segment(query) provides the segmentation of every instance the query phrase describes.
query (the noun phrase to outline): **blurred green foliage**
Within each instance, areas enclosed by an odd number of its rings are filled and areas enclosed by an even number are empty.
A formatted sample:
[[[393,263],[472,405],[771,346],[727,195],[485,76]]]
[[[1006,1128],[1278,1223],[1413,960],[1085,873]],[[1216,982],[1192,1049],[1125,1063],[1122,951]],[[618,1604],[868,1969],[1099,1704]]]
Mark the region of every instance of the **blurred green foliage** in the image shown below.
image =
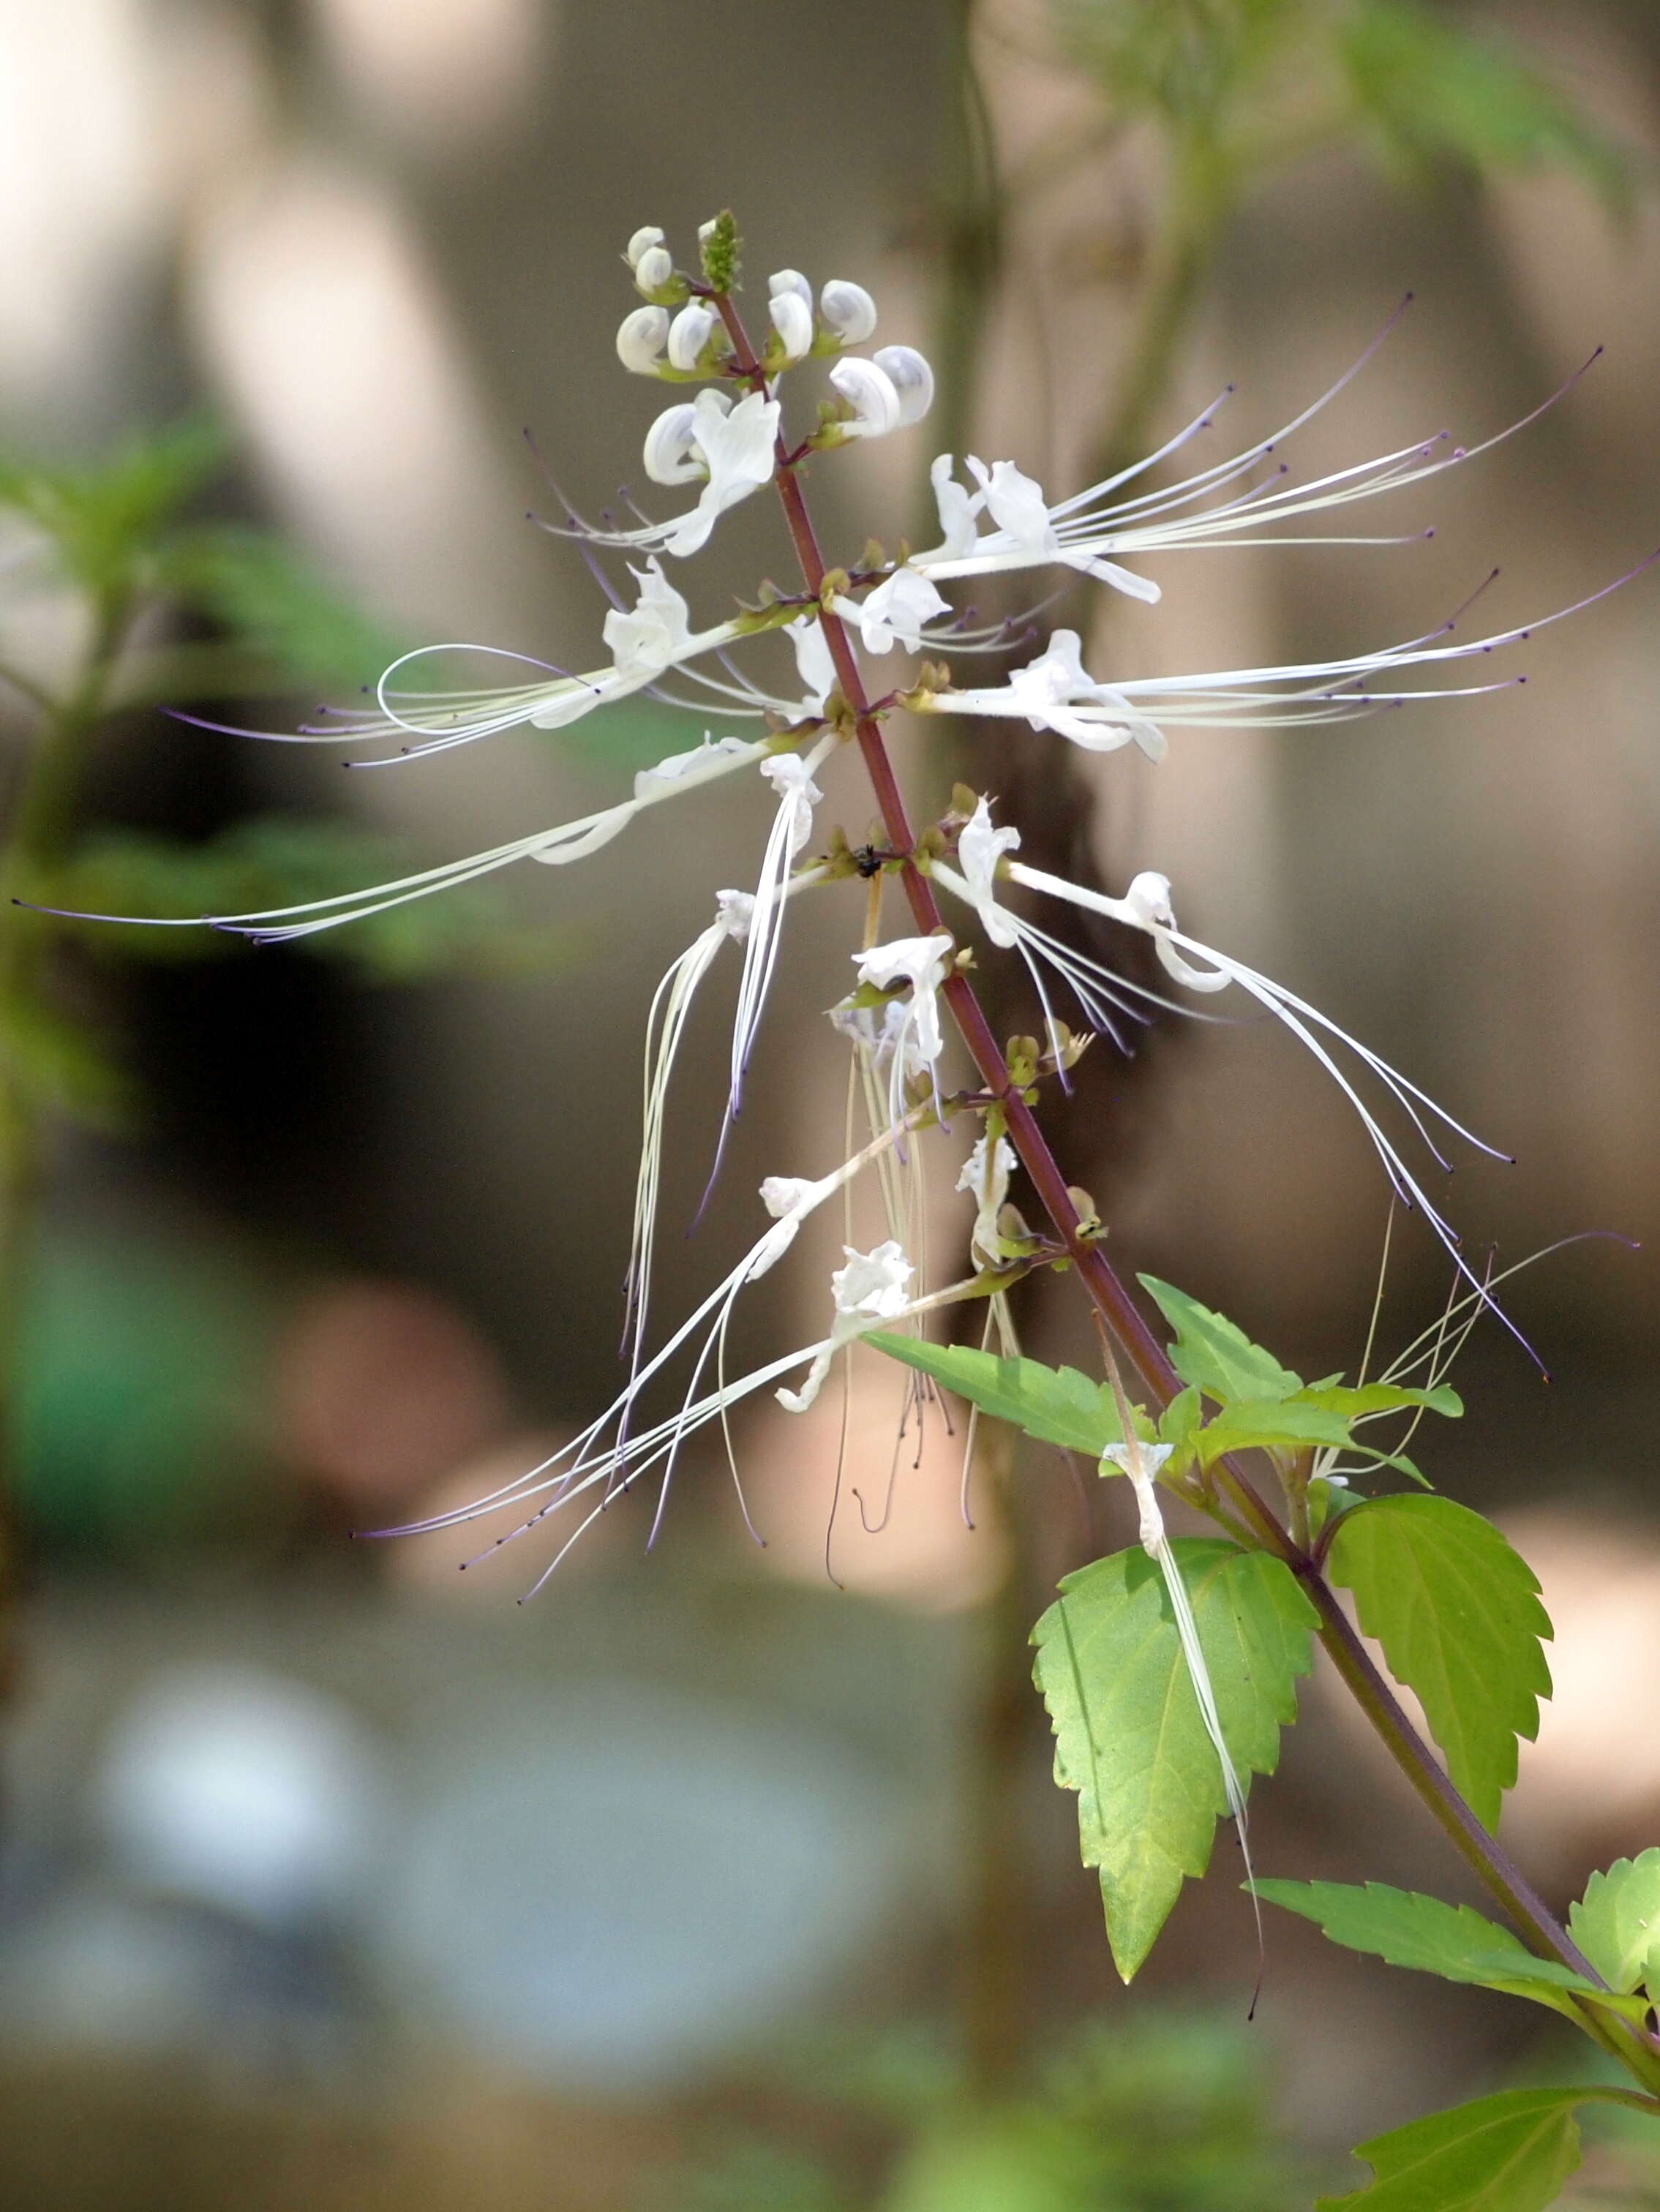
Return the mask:
[[[52,908],[155,920],[231,915],[325,899],[416,872],[420,863],[402,842],[331,818],[245,819],[198,842],[87,827],[82,819],[87,744],[107,718],[140,706],[291,695],[301,686],[362,685],[395,655],[400,644],[322,573],[274,535],[200,514],[230,455],[222,431],[195,419],[123,441],[96,461],[59,465],[0,455],[0,505],[21,523],[22,544],[5,582],[18,599],[46,586],[82,601],[82,654],[55,682],[10,669],[0,672],[32,705],[34,722],[4,829],[5,893],[23,904],[0,918],[0,1073],[15,1114],[27,1118],[50,1105],[97,1127],[119,1127],[132,1101],[83,1013],[63,1001],[55,952],[70,938],[101,958],[175,962],[220,956],[245,945],[240,935],[208,927],[163,929],[80,923]],[[569,933],[516,925],[505,902],[475,885],[297,939],[306,951],[349,964],[372,983],[405,983],[458,969],[502,975],[561,957]]]
[[[56,878],[52,902],[81,913],[162,918],[180,915],[223,916],[270,910],[351,893],[367,883],[390,882],[409,874],[417,865],[404,842],[333,821],[266,815],[237,823],[208,840],[188,845],[142,832],[98,832],[88,836]],[[544,965],[575,941],[571,930],[514,923],[504,901],[483,885],[461,885],[294,941],[307,953],[346,963],[371,982],[406,984],[454,970],[496,975]],[[124,927],[88,922],[80,933],[88,949],[105,957],[170,963],[242,949],[245,940],[230,931]]]
[[[1183,136],[1202,135],[1223,160],[1241,170],[1358,136],[1393,168],[1425,177],[1450,168],[1476,175],[1557,167],[1576,175],[1619,212],[1629,207],[1635,175],[1635,157],[1597,127],[1521,50],[1496,36],[1466,30],[1451,13],[1410,0],[1050,0],[1051,19],[1063,54],[1092,80],[1112,117],[1125,120],[1151,117]]]
[[[759,2133],[725,2135],[697,2164],[660,2179],[644,2212],[845,2212],[869,2205],[882,2212],[1279,2212],[1299,2200],[1299,2170],[1272,2124],[1270,2090],[1258,2046],[1244,2027],[1194,2013],[1142,2008],[1132,2030],[1089,2022],[1037,2069],[1028,2087],[1000,2100],[970,2094],[946,2045],[915,2033],[879,2039],[840,2063],[820,2057],[810,2069],[815,2087],[841,2094],[833,2138],[849,2155],[814,2154],[809,2128],[794,2130],[787,2142]],[[873,2184],[853,2167],[868,2162],[867,2137],[887,2135],[883,2177]]]

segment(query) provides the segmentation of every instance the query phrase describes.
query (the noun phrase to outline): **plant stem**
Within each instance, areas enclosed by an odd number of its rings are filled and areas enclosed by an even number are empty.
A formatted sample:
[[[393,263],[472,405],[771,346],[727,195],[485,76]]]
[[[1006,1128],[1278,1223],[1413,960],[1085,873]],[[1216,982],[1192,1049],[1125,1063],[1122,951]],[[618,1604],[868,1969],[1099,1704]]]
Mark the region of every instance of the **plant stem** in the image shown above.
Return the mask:
[[[1215,1463],[1218,1482],[1268,1548],[1292,1570],[1321,1616],[1320,1640],[1361,1709],[1435,1820],[1492,1895],[1505,1908],[1541,1955],[1551,1956],[1594,1983],[1601,1979],[1497,1840],[1485,1829],[1407,1717],[1313,1559],[1295,1542],[1232,1455]],[[957,970],[940,988],[986,1088],[1000,1103],[1012,1143],[1096,1308],[1161,1409],[1184,1386],[1099,1245],[1085,1238],[1065,1178],[1032,1112],[1010,1081],[1006,1061],[967,976]],[[819,617],[892,850],[902,855],[901,883],[921,934],[946,931],[931,884],[912,860],[916,842],[878,719],[872,710],[844,623],[820,601]],[[775,482],[807,588],[819,596],[827,570],[797,475],[781,434]],[[1660,2046],[1649,2036],[1581,2006],[1585,2030],[1649,2088],[1660,2089]],[[733,301],[720,295],[714,301],[733,341],[738,371],[758,388],[765,382]]]

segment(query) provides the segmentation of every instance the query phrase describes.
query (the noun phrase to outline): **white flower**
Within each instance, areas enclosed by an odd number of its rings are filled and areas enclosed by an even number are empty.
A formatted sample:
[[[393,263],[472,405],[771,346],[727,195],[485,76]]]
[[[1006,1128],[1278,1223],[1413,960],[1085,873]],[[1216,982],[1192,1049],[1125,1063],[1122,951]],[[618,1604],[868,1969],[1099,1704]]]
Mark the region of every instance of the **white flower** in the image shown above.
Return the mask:
[[[866,650],[877,656],[887,653],[897,640],[910,653],[920,650],[923,625],[952,610],[933,583],[909,567],[900,567],[858,603],[842,595],[834,602],[834,612],[859,626]]]
[[[707,471],[696,454],[696,417],[694,402],[679,402],[660,413],[649,427],[644,441],[643,459],[648,476],[655,483],[668,485],[701,479]],[[727,396],[713,392],[701,396],[718,401]]]
[[[802,704],[814,715],[822,715],[830,693],[840,681],[831,652],[817,613],[811,611],[795,618],[785,629],[794,650],[799,675],[806,690]]]
[[[613,609],[606,617],[601,630],[605,643],[611,649],[617,673],[623,677],[642,670],[660,673],[683,654],[690,641],[687,602],[665,578],[659,562],[653,556],[643,571],[629,568],[641,587],[635,610]]]
[[[1077,632],[1063,629],[1054,632],[1043,655],[1010,674],[1008,687],[1016,708],[1036,730],[1049,729],[1090,750],[1110,751],[1134,739],[1155,759],[1163,756],[1165,743],[1156,727],[1134,714],[1113,688],[1095,682],[1081,666],[1081,641]],[[1066,710],[1075,702],[1092,702],[1124,714],[1122,725],[1087,722]]]
[[[870,1055],[873,1068],[879,1073],[898,1054],[902,1068],[901,1083],[905,1084],[924,1070],[925,1064],[915,1042],[907,1003],[897,999],[887,1001],[879,1008],[840,1004],[829,1010],[828,1018],[836,1031]]]
[[[824,324],[845,346],[863,343],[875,332],[878,317],[875,304],[870,294],[861,287],[847,280],[831,280],[824,284],[820,294],[819,315]]]
[[[761,751],[761,741],[747,741],[728,735],[714,741],[707,732],[699,746],[666,758],[635,775],[633,783],[636,802],[648,804],[708,781],[754,757]],[[747,895],[723,891],[721,900],[736,899]]]
[[[662,246],[666,234],[660,228],[648,226],[637,229],[629,241],[624,256],[631,270],[637,270],[642,258],[651,249]]]
[[[1158,1559],[1165,1542],[1164,1523],[1154,1486],[1156,1476],[1172,1454],[1173,1445],[1138,1441],[1106,1445],[1101,1456],[1129,1476],[1140,1512],[1140,1538],[1149,1556]]]
[[[668,336],[671,320],[666,308],[659,305],[645,305],[626,315],[617,334],[617,350],[623,366],[635,374],[655,375]]]
[[[978,501],[964,507],[957,502],[955,485],[947,514],[948,473],[933,475],[946,540],[940,548],[915,557],[916,564],[935,576],[967,575],[1055,562],[1072,566],[1139,599],[1155,603],[1161,596],[1158,586],[1102,558],[1094,543],[1077,544],[1056,527],[1056,518],[1068,514],[1072,501],[1049,507],[1041,486],[1007,460],[988,465],[976,456],[969,455],[966,465],[981,487]],[[964,544],[964,519],[979,510],[988,513],[994,526],[987,533]]]
[[[774,301],[787,294],[791,294],[801,300],[811,313],[813,305],[812,289],[808,279],[800,271],[787,269],[774,273],[769,279],[769,297]]]
[[[852,416],[836,425],[844,438],[873,438],[887,435],[900,427],[903,417],[899,394],[890,375],[873,362],[857,356],[836,361],[829,370],[830,381],[853,411]]]
[[[702,350],[716,326],[718,317],[701,301],[690,301],[679,310],[670,324],[667,335],[667,350],[671,367],[687,374],[696,369]]]
[[[770,319],[786,364],[794,364],[810,353],[814,339],[814,317],[810,295],[806,299],[792,289],[774,294],[769,304]]]
[[[752,922],[755,903],[753,894],[737,889],[724,889],[716,893],[717,920],[725,935],[739,944],[746,939]]]
[[[976,1198],[976,1217],[970,1240],[971,1255],[993,1268],[1002,1264],[998,1236],[998,1218],[1006,1197],[1009,1179],[1017,1158],[1006,1139],[1000,1135],[993,1145],[983,1133],[973,1147],[957,1182],[956,1189]]]
[[[973,550],[978,536],[976,518],[984,507],[984,493],[971,495],[953,477],[954,456],[946,453],[936,457],[930,465],[930,479],[937,505],[942,534],[942,545],[926,558],[933,562],[961,560]]]
[[[800,1389],[780,1389],[775,1394],[779,1402],[790,1413],[805,1413],[816,1398],[837,1351],[866,1332],[903,1316],[909,1304],[909,1286],[914,1272],[900,1245],[891,1238],[866,1255],[844,1246],[845,1265],[831,1275],[834,1310],[831,1339],[820,1350]]]
[[[930,365],[921,353],[909,346],[897,345],[878,349],[873,356],[873,363],[888,376],[898,397],[901,426],[908,427],[922,419],[931,409],[934,394],[934,379]]]
[[[792,888],[805,879],[790,876],[792,863],[811,837],[813,808],[823,799],[813,774],[839,740],[835,732],[826,732],[804,757],[792,752],[769,754],[759,761],[760,772],[776,793],[779,804],[763,853],[756,888],[733,1022],[728,1097],[728,1120],[739,1111],[743,1082],[778,958],[785,904]]]
[[[673,276],[673,259],[665,246],[659,245],[647,248],[633,264],[636,288],[648,298],[669,284]]]
[[[946,975],[955,941],[944,931],[897,940],[852,955],[860,983],[890,991],[902,980],[911,986],[911,996],[893,1063],[890,1084],[891,1120],[897,1124],[903,1110],[906,1045],[913,1046],[916,1055],[932,1072],[941,1055],[943,1044],[937,994]]]
[[[760,762],[761,774],[771,784],[788,823],[787,842],[791,857],[802,849],[811,835],[813,807],[823,800],[823,793],[813,780],[812,769],[808,760],[794,752],[772,755]]]
[[[1153,761],[1164,758],[1168,744],[1158,725],[1132,704],[1121,688],[1098,683],[1082,667],[1080,641],[1076,632],[1064,629],[1053,633],[1042,655],[1011,673],[1006,686],[953,690],[919,697],[919,710],[1024,719],[1035,730],[1051,730],[1091,751],[1110,752],[1134,741]]]
[[[683,557],[698,551],[707,541],[719,515],[771,479],[775,464],[775,444],[780,412],[778,403],[755,391],[733,404],[727,394],[712,387],[701,391],[694,402],[667,410],[652,426],[646,441],[645,465],[654,481],[668,483],[687,481],[706,473],[708,480],[696,507],[676,520],[627,532],[587,532],[595,542],[660,546],[664,551]]]
[[[1440,1167],[1449,1167],[1431,1135],[1431,1118],[1492,1158],[1508,1157],[1478,1138],[1405,1077],[1307,1001],[1232,957],[1188,936],[1176,925],[1168,878],[1152,870],[1138,874],[1122,899],[1094,890],[1012,860],[1006,873],[1027,888],[1138,928],[1152,937],[1159,962],[1174,980],[1194,990],[1213,994],[1234,982],[1283,1024],[1310,1054],[1354,1109],[1399,1200],[1421,1212],[1482,1304],[1493,1305],[1488,1291],[1462,1256],[1456,1237],[1408,1169],[1397,1146],[1335,1054],[1333,1045],[1352,1052],[1406,1115]],[[1019,947],[1037,978],[1039,960],[1054,969],[1070,985],[1093,1024],[1116,1036],[1113,1012],[1133,1011],[1134,998],[1170,1005],[1141,985],[1127,981],[1098,960],[1018,916],[1011,916]],[[934,880],[951,895],[974,904],[965,877],[940,860],[932,870]],[[1518,1334],[1501,1310],[1493,1305],[1505,1327]]]
[[[969,896],[990,940],[1002,949],[1012,949],[1019,940],[1015,921],[996,902],[995,882],[1002,856],[1018,848],[1022,840],[1019,830],[1012,825],[993,827],[988,802],[982,795],[958,840],[958,858]]]

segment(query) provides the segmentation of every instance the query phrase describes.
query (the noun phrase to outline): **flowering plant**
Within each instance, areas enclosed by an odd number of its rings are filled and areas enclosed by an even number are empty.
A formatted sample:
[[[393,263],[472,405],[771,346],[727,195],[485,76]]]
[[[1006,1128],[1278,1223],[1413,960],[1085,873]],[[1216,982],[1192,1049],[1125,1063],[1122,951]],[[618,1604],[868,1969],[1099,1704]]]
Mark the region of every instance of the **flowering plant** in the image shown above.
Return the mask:
[[[625,370],[697,391],[660,413],[643,441],[648,476],[696,496],[669,520],[558,523],[600,574],[608,551],[629,564],[602,630],[609,663],[482,690],[411,689],[415,653],[391,665],[367,713],[300,734],[422,757],[519,726],[556,729],[637,690],[751,734],[713,731],[638,774],[629,799],[453,863],[341,896],[210,921],[265,944],[313,935],[527,860],[565,866],[718,781],[758,774],[776,805],[753,881],[715,892],[715,915],[668,967],[649,1011],[623,1382],[609,1406],[552,1458],[442,1522],[502,1519],[497,1546],[552,1522],[564,1531],[535,1588],[599,1513],[630,1492],[651,1492],[654,1535],[687,1440],[719,1424],[732,1467],[731,1409],[766,1389],[799,1414],[861,1345],[1032,1437],[1082,1455],[1134,1492],[1140,1541],[1069,1577],[1032,1633],[1063,1785],[1078,1792],[1084,1863],[1098,1869],[1113,1957],[1127,1981],[1142,1965],[1185,1881],[1205,1871],[1219,1817],[1235,1822],[1250,1894],[1315,1918],[1338,1942],[1555,2009],[1627,2069],[1635,2087],[1514,2090],[1420,2121],[1362,2147],[1377,2177],[1348,2202],[1387,2208],[1543,2205],[1577,2158],[1576,2105],[1604,2097],[1659,2115],[1660,1849],[1599,1875],[1561,1927],[1491,1832],[1548,1680],[1536,1583],[1496,1528],[1433,1490],[1404,1447],[1426,1414],[1459,1415],[1446,1371],[1483,1311],[1512,1328],[1426,1191],[1410,1146],[1482,1142],[1400,1072],[1289,988],[1180,927],[1168,878],[1147,867],[1116,896],[1022,861],[1020,826],[960,783],[919,829],[895,776],[885,731],[898,713],[981,717],[1106,753],[1133,744],[1155,762],[1184,728],[1337,723],[1404,702],[1502,689],[1479,671],[1523,629],[1465,638],[1454,622],[1364,655],[1158,678],[1091,675],[1071,629],[993,681],[960,681],[952,665],[1010,658],[1007,626],[976,626],[942,588],[979,576],[1063,569],[1145,600],[1160,591],[1136,563],[1195,546],[1400,542],[1344,535],[1347,512],[1475,458],[1441,435],[1304,481],[1280,450],[1355,371],[1274,434],[1182,477],[1166,469],[1213,428],[1214,405],[1136,465],[1058,501],[1010,461],[940,454],[930,469],[939,542],[828,561],[806,502],[809,460],[921,422],[933,394],[929,363],[907,344],[876,347],[877,308],[860,285],[775,273],[758,337],[739,311],[739,234],[726,214],[704,227],[696,271],[678,266],[660,230],[637,231],[625,255],[640,299],[617,333]],[[1231,1322],[1165,1282],[1140,1278],[1162,1331],[1107,1259],[1093,1201],[1067,1181],[1043,1131],[1043,1104],[1087,1050],[1122,1047],[1129,1024],[1234,991],[1275,1018],[1353,1107],[1395,1200],[1426,1221],[1457,1271],[1449,1313],[1379,1376],[1305,1382]],[[806,896],[853,910],[852,988],[831,1012],[868,1125],[848,1157],[818,1175],[768,1176],[754,1243],[691,1313],[659,1337],[651,1310],[654,1245],[673,1072],[701,988],[730,944],[738,969],[727,1112],[738,1112],[792,910]],[[1424,1803],[1511,1924],[1428,1897],[1258,1876],[1246,1844],[1250,1778],[1271,1772],[1316,1638]],[[807,1218],[866,1178],[888,1233],[834,1271],[824,1333],[732,1380],[725,1347],[736,1302],[786,1255]],[[701,629],[668,568],[698,553],[730,508],[770,485],[781,501],[800,580]],[[1069,1270],[1098,1325],[1098,1375],[1022,1357],[1014,1294],[1030,1275]],[[942,1148],[973,1211],[957,1267],[932,1280],[919,1233],[926,1176]],[[1094,912],[1149,939],[1166,988],[1133,980],[1058,933],[1055,909]],[[827,764],[856,753],[879,811],[883,842],[859,846],[818,826]],[[999,1040],[975,988],[980,962],[1013,953],[1031,982],[1034,1032]],[[810,428],[785,426],[785,380],[821,361],[829,383]],[[932,1341],[927,1316],[959,1303],[984,1309],[979,1346]],[[1438,1759],[1356,1632],[1338,1590],[1424,1710]],[[1213,1536],[1168,1534],[1166,1498],[1209,1518]],[[674,1371],[677,1403],[648,1420],[646,1393]],[[1010,1200],[1021,1173],[1035,1223]]]

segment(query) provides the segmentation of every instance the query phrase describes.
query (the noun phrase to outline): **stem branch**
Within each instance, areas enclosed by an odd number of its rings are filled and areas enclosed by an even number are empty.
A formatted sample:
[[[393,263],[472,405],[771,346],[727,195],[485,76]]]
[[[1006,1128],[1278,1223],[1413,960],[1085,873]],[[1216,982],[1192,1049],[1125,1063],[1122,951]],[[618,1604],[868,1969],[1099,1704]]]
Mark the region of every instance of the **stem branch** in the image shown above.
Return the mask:
[[[1314,1560],[1284,1528],[1234,1455],[1213,1469],[1219,1486],[1264,1547],[1290,1567],[1321,1615],[1320,1640],[1356,1700],[1423,1803],[1483,1885],[1515,1921],[1535,1950],[1596,1982],[1600,1978],[1499,1842],[1483,1826],[1410,1722]],[[1032,1112],[1011,1081],[1003,1054],[967,976],[953,971],[940,989],[988,1091],[999,1101],[1011,1141],[1099,1315],[1122,1347],[1145,1388],[1162,1408],[1179,1393],[1183,1382],[1100,1247],[1085,1237],[1065,1178]],[[820,601],[819,617],[891,845],[903,856],[900,881],[921,934],[946,930],[931,883],[912,860],[916,839],[845,624]],[[827,570],[800,485],[781,433],[775,483],[807,588],[818,598]],[[1660,2089],[1660,2045],[1645,2034],[1581,2006],[1585,2030],[1650,2088]],[[730,296],[714,300],[732,340],[738,372],[760,389],[765,381]]]

